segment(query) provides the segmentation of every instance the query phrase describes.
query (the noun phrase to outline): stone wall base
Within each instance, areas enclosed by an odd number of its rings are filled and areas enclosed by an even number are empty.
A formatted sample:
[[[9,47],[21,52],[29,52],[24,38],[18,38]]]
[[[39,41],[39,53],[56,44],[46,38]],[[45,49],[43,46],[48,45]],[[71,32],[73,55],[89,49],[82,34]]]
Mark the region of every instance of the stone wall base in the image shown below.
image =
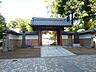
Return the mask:
[[[73,47],[81,47],[81,45],[79,44],[73,44]]]

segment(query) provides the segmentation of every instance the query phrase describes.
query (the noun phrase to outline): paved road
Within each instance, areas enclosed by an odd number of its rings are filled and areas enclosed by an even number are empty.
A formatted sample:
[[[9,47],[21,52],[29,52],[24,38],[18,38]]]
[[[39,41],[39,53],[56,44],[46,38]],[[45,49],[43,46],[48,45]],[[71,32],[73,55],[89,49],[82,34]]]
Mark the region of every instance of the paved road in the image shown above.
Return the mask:
[[[41,57],[48,57],[61,56],[68,56],[75,55],[75,54],[65,49],[60,46],[41,46]]]
[[[18,59],[0,59],[0,72],[96,72],[96,55],[81,55],[77,56],[79,55],[74,55],[74,56],[58,57],[41,58],[34,58]]]

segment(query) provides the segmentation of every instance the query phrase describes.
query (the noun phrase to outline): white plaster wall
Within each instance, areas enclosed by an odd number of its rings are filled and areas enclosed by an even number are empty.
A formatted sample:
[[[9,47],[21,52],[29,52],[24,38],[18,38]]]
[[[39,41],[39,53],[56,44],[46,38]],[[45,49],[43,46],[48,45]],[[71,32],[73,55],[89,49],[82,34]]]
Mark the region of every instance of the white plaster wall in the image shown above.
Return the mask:
[[[9,34],[9,39],[22,39],[22,35],[15,35]],[[26,35],[26,39],[38,39],[38,35]]]
[[[74,35],[72,35],[72,39],[74,39]]]
[[[82,35],[79,35],[79,39],[89,39],[93,36],[90,34],[86,34]]]
[[[26,35],[26,39],[38,39],[38,35]]]
[[[62,39],[68,39],[68,35],[62,35]]]
[[[17,39],[21,38],[21,36],[10,34],[9,35],[9,39]]]
[[[62,35],[62,39],[68,39],[68,35]],[[74,39],[74,35],[72,35],[72,39]]]

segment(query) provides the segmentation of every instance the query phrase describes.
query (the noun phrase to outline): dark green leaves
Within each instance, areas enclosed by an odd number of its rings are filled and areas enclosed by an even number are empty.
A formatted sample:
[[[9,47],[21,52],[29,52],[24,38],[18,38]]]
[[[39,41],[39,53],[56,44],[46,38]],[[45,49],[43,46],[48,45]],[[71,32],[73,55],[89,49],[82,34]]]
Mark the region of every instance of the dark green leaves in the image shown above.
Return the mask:
[[[0,39],[3,38],[3,33],[5,32],[6,28],[5,18],[0,14]]]
[[[32,32],[32,27],[30,27],[29,23],[30,25],[30,20],[28,19],[18,18],[9,22],[8,27],[13,28],[19,28],[23,33],[23,31],[27,31]]]

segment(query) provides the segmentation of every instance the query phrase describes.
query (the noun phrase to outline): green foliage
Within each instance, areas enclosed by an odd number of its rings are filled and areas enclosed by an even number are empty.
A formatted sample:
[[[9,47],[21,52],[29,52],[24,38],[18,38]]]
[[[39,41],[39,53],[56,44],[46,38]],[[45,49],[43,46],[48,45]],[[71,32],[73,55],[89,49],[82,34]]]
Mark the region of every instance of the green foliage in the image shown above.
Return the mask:
[[[88,13],[88,16],[84,17],[83,19],[86,25],[86,22],[90,20],[90,19],[94,20],[96,17],[96,0],[83,0],[84,2],[84,6],[81,8],[84,10]]]
[[[51,15],[51,17],[63,17],[72,13],[72,12],[74,13],[75,12],[77,13],[80,12],[80,10],[83,8],[81,6],[84,5],[84,2],[83,1],[78,1],[78,0],[70,0],[69,2],[68,0],[44,0],[45,3],[47,8],[48,8],[48,10]],[[73,11],[75,11],[73,12]]]
[[[74,32],[75,32],[80,29],[92,29],[96,28],[96,20],[92,21],[87,21],[86,24],[83,24],[83,23],[75,25],[71,27],[68,27],[67,30]],[[86,26],[85,27],[85,25],[86,25]]]
[[[73,24],[76,26],[69,27],[65,30],[69,30],[68,29],[71,31],[75,31],[79,29],[80,28],[86,28],[84,29],[94,28],[95,27],[94,20],[96,20],[96,0],[44,0],[46,5],[47,5],[48,10],[52,17],[63,17],[68,16],[68,20],[70,20],[69,14],[70,15],[71,13],[72,17],[71,16],[72,20],[72,21],[76,20],[80,21],[80,24],[77,25]],[[82,27],[77,26],[79,25],[82,24]],[[75,17],[72,16],[75,15]],[[73,21],[72,24],[74,23]],[[91,20],[93,21],[90,21]]]
[[[64,32],[65,31],[70,31],[75,32],[80,29],[82,29],[82,27],[79,23],[78,25],[73,25],[75,26],[65,28]]]
[[[67,16],[69,16],[71,14],[72,15],[71,17],[72,19],[71,18],[72,22],[71,24],[73,24],[73,22],[75,19],[80,20],[82,17],[82,7],[84,4],[84,2],[82,1],[74,0],[70,0],[69,2],[68,0],[64,6],[64,9],[65,13],[63,13]],[[75,15],[75,17],[72,16]]]
[[[90,20],[90,29],[92,29],[96,28],[96,20],[95,20],[91,22]]]
[[[67,1],[68,0],[44,0],[44,4],[45,3],[49,13],[51,17],[64,17],[65,16],[64,13],[65,12],[64,9],[63,5],[65,5]]]
[[[91,11],[96,12],[96,0],[89,0],[90,4],[89,6],[91,7]]]
[[[0,13],[0,30],[5,30],[6,22],[5,24],[5,19]]]
[[[30,27],[29,22],[30,24],[30,20],[28,19],[18,18],[14,20],[13,20],[8,23],[8,27],[14,28],[18,28],[23,32],[22,39],[22,43],[21,47],[25,48],[26,46],[25,39],[26,41],[25,36],[25,31],[33,32],[32,31],[32,27]]]
[[[5,32],[6,28],[5,18],[0,14],[0,32],[1,30],[0,34],[0,38],[3,38],[3,32]]]
[[[94,20],[96,19],[96,0],[89,0],[90,4],[89,7],[91,7],[91,19]]]
[[[64,6],[65,8],[64,9],[66,13],[64,14],[71,14],[72,12],[75,13],[79,13],[81,11],[82,7],[84,4],[84,2],[82,1],[75,0],[71,0],[67,2],[66,3]]]
[[[19,28],[22,32],[29,31],[27,32],[32,32],[32,27],[30,27],[29,22],[30,24],[30,20],[28,19],[18,18],[14,20],[13,20],[8,23],[8,27],[13,28]]]

